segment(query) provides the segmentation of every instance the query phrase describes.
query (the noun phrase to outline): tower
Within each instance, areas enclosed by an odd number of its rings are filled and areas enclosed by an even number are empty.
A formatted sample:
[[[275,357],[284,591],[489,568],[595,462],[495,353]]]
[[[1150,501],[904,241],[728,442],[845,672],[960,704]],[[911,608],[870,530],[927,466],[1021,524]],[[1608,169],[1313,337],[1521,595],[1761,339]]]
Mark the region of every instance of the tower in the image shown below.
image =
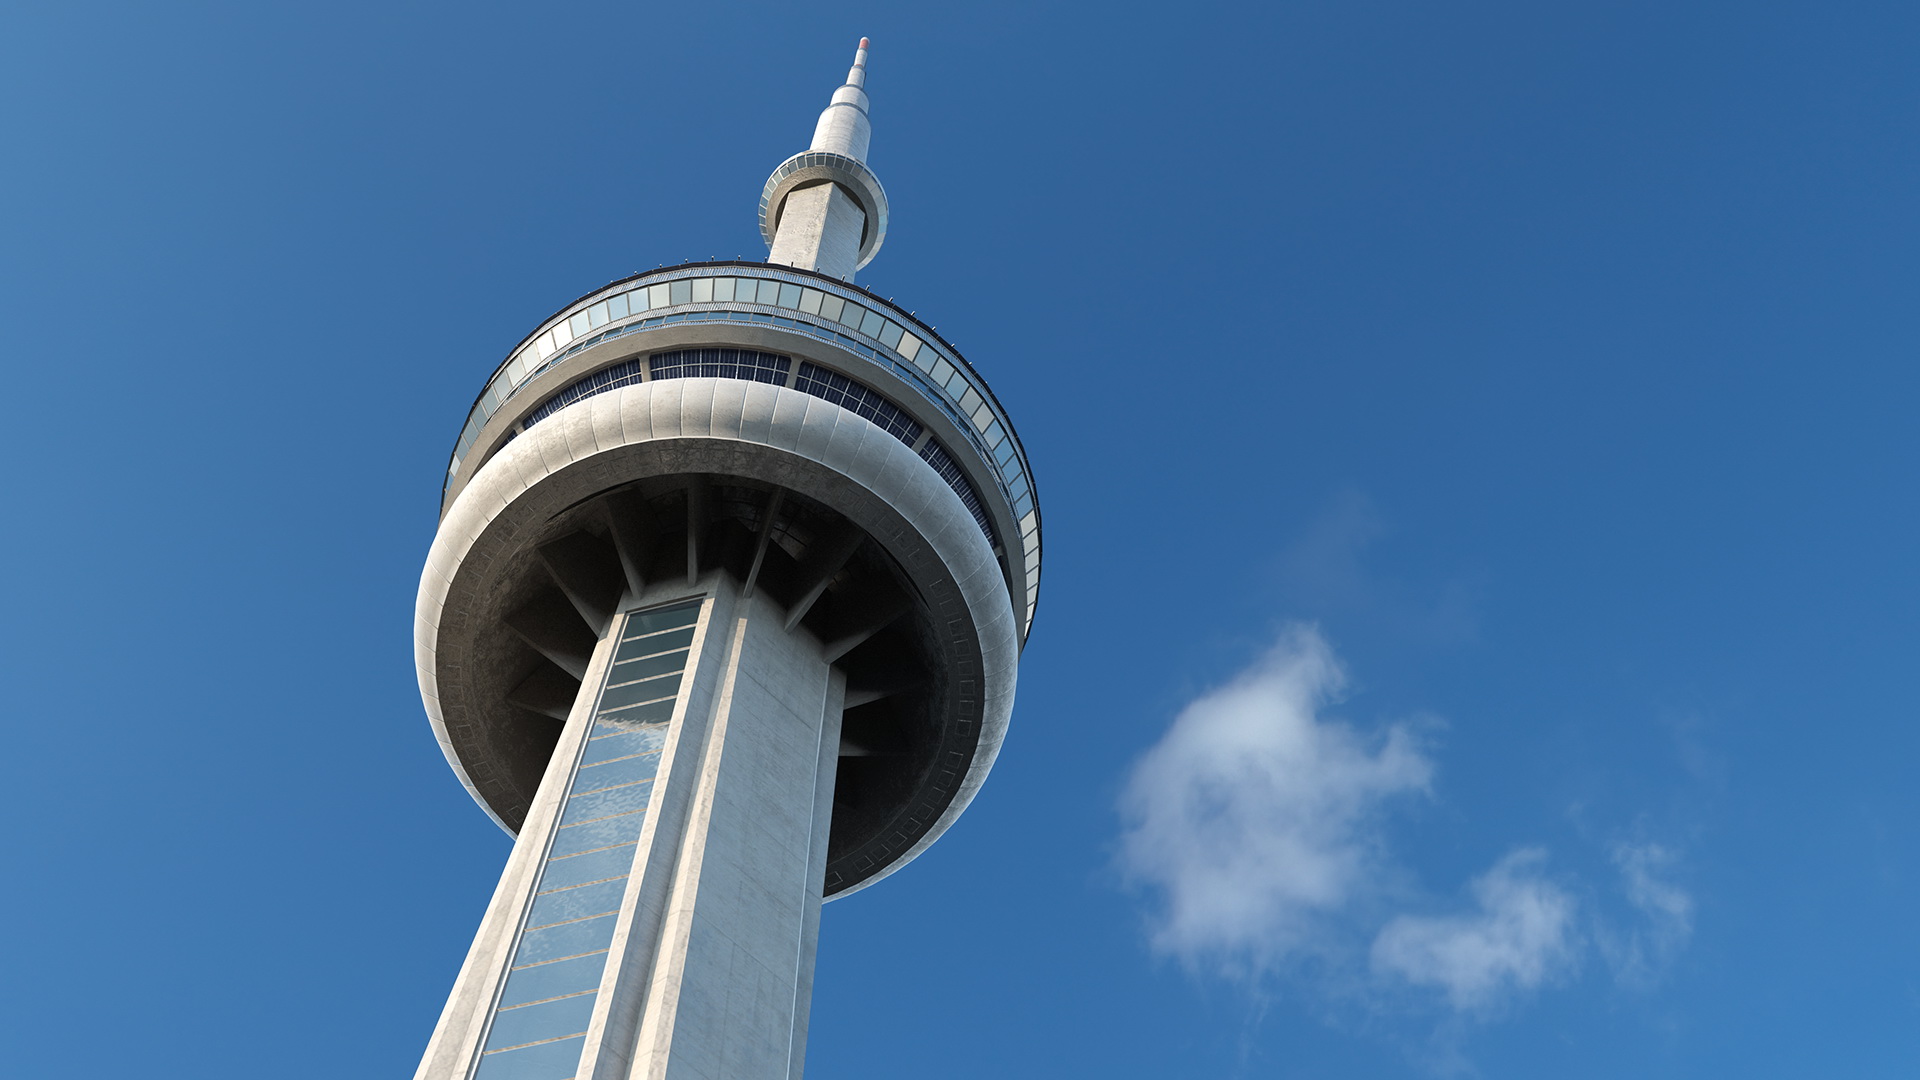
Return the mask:
[[[870,886],[918,856],[956,820],[983,782],[1008,727],[1020,651],[1032,623],[1039,578],[1039,515],[1028,462],[1005,410],[959,351],[907,311],[853,284],[887,235],[887,196],[866,162],[870,131],[864,38],[851,71],[819,119],[810,148],[777,166],[758,205],[770,261],[690,263],[631,276],[570,302],[508,353],[473,405],[446,474],[440,523],[418,591],[414,642],[423,702],[445,756],[478,804],[517,840],[418,1072],[416,1080],[746,1080],[800,1076],[821,902]]]

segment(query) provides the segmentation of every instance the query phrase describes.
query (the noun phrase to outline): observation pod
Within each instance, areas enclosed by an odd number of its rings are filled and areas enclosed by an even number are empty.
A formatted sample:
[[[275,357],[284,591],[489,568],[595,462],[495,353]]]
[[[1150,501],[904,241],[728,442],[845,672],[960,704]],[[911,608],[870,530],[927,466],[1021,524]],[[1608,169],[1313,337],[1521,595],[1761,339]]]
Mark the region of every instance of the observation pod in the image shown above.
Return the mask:
[[[419,588],[414,639],[422,699],[444,754],[475,799],[517,842],[417,1075],[420,1080],[800,1077],[820,903],[877,882],[920,854],[954,822],[983,783],[1008,728],[1019,656],[1035,614],[1040,564],[1040,515],[1028,461],[1004,409],[960,352],[908,312],[851,283],[885,240],[886,197],[867,162],[866,40],[818,125],[812,147],[775,168],[759,207],[771,261],[690,263],[636,275],[587,294],[551,316],[507,355],[474,403],[447,470],[439,528]]]

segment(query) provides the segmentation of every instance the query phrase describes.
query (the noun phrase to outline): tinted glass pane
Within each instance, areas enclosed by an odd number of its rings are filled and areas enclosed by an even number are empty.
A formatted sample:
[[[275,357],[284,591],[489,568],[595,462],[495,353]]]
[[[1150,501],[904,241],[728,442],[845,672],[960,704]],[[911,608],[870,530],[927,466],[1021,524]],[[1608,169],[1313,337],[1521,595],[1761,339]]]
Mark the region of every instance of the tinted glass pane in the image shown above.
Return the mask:
[[[585,1032],[597,995],[582,995],[554,1001],[502,1010],[497,1013],[486,1044],[488,1049],[496,1049],[540,1041]]]
[[[677,674],[606,689],[602,696],[601,707],[605,709],[615,709],[623,706],[676,696],[682,677]]]
[[[779,306],[787,308],[795,308],[799,306],[801,294],[801,286],[789,283],[782,283],[779,288],[777,302]]]
[[[617,663],[613,665],[608,678],[609,684],[620,684],[680,671],[684,667],[689,654],[687,650],[671,652]]]
[[[565,1080],[575,1075],[584,1046],[584,1037],[484,1055],[475,1074],[475,1080]]]
[[[590,328],[597,328],[606,324],[609,320],[609,310],[606,302],[601,302],[590,307],[587,311],[588,323]]]
[[[644,823],[645,813],[636,813],[594,821],[558,830],[551,853],[555,858],[636,841]],[[652,757],[637,760],[654,760]]]
[[[670,295],[670,303],[675,304],[685,304],[691,302],[691,282],[687,280],[681,280],[670,283],[669,289]]]
[[[858,327],[862,319],[870,313],[858,304],[847,303],[839,316],[839,320],[842,324],[852,327]]]
[[[757,282],[757,291],[756,302],[765,305],[777,305],[780,283],[772,280],[762,280]]]
[[[653,784],[649,782],[641,782],[571,797],[567,802],[562,819],[564,825],[644,810],[649,803]],[[561,859],[552,864],[557,867],[574,860]],[[626,852],[626,857],[631,858],[633,852],[629,847],[616,850]],[[598,857],[594,855],[576,857],[581,859]]]
[[[693,628],[689,627],[681,630],[630,639],[622,643],[616,653],[616,660],[628,660],[654,653],[665,652],[677,649],[684,649],[692,642]]]
[[[838,320],[843,312],[845,303],[842,298],[827,294],[823,299],[820,312],[822,316],[830,320]]]
[[[623,709],[603,711],[598,723],[611,729],[626,728],[637,726],[657,726],[670,720],[676,703],[674,698]]]
[[[664,284],[651,285],[648,290],[650,307],[657,308],[668,306],[669,300],[669,287]]]
[[[605,955],[590,955],[516,970],[509,975],[500,1002],[501,1006],[508,1007],[597,989],[605,967]]]
[[[626,875],[630,869],[634,855],[634,848],[628,847],[549,861],[543,870],[540,888],[543,892],[556,890]]]
[[[692,281],[692,302],[701,303],[710,302],[713,298],[713,278],[699,278]]]
[[[536,927],[616,912],[627,884],[627,878],[617,879],[541,895],[535,899],[528,917],[528,927]]]
[[[572,337],[576,338],[587,333],[590,328],[587,316],[585,312],[574,314],[568,321],[567,325]]]
[[[622,638],[632,638],[668,629],[692,625],[697,617],[700,606],[697,602],[635,614],[629,617],[622,634]]]
[[[583,763],[589,765],[619,757],[651,752],[656,753],[663,747],[666,740],[666,727],[659,725],[652,725],[639,730],[627,731],[591,740],[586,748]],[[596,726],[596,731],[605,727],[604,723]]]
[[[648,754],[617,759],[610,762],[584,767],[578,772],[573,788],[574,796],[653,778],[655,774],[658,755]]]
[[[860,327],[862,333],[870,337],[877,337],[886,323],[885,319],[876,312],[869,311],[863,318]]]
[[[714,280],[714,300],[728,302],[735,300],[735,278],[719,278]]]
[[[817,315],[820,311],[824,294],[814,289],[804,289],[799,304],[799,310]]]
[[[517,966],[564,958],[606,949],[611,941],[617,916],[607,915],[570,923],[565,923],[525,932],[515,958]],[[555,1035],[567,1033],[556,1031]]]
[[[611,298],[607,301],[608,313],[612,319],[619,319],[627,317],[629,313],[627,294],[622,294]]]

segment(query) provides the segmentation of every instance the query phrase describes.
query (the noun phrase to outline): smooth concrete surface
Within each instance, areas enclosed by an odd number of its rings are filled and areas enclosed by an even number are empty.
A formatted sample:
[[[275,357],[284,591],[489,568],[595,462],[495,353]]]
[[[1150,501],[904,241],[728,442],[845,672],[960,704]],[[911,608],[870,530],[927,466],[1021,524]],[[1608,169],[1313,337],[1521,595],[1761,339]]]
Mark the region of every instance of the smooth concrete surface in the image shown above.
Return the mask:
[[[859,263],[861,241],[866,223],[866,215],[858,204],[838,185],[829,181],[796,190],[786,197],[768,261],[823,273],[842,280],[851,281]]]

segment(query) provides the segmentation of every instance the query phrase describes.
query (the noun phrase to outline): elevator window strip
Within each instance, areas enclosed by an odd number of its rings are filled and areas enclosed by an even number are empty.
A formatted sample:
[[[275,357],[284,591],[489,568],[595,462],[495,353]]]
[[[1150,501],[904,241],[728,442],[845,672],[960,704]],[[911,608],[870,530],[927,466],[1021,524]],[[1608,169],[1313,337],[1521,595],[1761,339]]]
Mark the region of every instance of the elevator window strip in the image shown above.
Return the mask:
[[[591,728],[567,783],[567,794],[526,919],[513,948],[508,974],[493,1013],[474,1080],[562,1080],[574,1076],[606,962],[691,646],[701,602],[695,601],[628,615],[598,700]]]

